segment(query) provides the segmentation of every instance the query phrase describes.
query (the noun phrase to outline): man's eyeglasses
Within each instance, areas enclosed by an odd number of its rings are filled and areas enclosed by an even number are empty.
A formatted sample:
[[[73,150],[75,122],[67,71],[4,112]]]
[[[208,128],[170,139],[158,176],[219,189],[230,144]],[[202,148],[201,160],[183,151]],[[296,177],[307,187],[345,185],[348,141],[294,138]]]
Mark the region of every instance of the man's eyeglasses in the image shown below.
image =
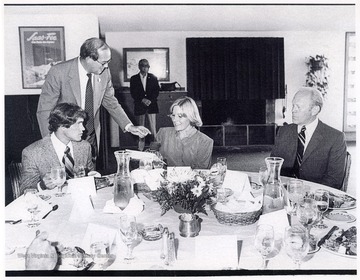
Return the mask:
[[[177,114],[176,115],[174,114],[169,114],[168,117],[171,117],[169,118],[173,119],[177,116],[179,119],[186,118],[187,117],[185,113],[181,113]]]
[[[101,62],[97,60],[96,61],[103,66],[105,66],[105,65],[110,63],[111,59],[105,62]]]

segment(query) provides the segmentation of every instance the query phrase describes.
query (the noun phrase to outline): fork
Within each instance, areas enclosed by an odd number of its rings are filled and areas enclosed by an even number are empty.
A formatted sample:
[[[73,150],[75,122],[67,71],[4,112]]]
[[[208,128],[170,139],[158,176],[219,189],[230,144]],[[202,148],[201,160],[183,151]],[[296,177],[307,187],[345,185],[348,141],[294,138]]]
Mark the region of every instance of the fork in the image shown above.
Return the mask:
[[[21,219],[17,220],[16,221],[14,220],[5,220],[5,223],[8,223],[14,225],[12,224],[16,224],[19,223],[23,220]]]

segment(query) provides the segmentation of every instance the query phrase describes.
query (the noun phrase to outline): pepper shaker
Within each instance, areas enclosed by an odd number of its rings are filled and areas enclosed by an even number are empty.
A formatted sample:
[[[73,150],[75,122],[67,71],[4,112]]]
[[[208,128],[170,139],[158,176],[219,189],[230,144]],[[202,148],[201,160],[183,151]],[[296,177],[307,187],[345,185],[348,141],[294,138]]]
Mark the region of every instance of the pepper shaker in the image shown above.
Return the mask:
[[[175,241],[174,233],[173,232],[169,234],[168,241],[168,253],[167,260],[165,262],[166,265],[173,265],[176,260],[176,256]]]
[[[168,253],[168,240],[169,232],[167,227],[165,227],[163,231],[162,238],[162,246],[161,251],[160,258],[166,260]]]

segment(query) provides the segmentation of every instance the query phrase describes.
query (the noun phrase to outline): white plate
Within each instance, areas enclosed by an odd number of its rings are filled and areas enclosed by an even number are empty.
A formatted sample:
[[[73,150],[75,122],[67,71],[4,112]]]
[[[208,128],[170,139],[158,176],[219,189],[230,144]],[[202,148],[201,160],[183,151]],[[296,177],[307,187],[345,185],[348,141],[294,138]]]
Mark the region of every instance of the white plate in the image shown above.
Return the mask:
[[[350,223],[355,221],[356,219],[356,217],[354,215],[350,214],[345,211],[331,211],[324,214],[324,217],[330,220],[338,222],[345,222]]]
[[[337,236],[341,236],[340,235],[342,231],[343,230],[347,230],[351,227],[343,227],[345,228],[340,228],[337,230],[335,230],[328,240],[321,246],[325,250],[337,255],[349,258],[357,258],[357,255],[348,255],[344,253],[337,251],[333,249],[327,245],[327,242],[331,241],[332,239],[336,239]]]
[[[356,208],[356,199],[353,197],[347,194],[338,194],[330,193],[330,199],[336,199],[344,202],[338,207],[329,207],[329,210],[348,210]]]

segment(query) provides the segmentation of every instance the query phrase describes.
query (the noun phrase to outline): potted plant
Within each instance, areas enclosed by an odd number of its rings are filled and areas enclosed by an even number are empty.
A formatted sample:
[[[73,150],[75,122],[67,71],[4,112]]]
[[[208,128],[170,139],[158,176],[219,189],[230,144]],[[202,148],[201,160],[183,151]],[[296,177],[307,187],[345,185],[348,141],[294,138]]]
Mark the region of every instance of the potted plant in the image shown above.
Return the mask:
[[[328,87],[328,59],[323,55],[316,55],[315,57],[311,56],[310,56],[306,59],[306,63],[308,67],[309,71],[306,74],[306,86],[312,87],[316,87],[322,94],[324,98],[325,97],[327,93]]]

